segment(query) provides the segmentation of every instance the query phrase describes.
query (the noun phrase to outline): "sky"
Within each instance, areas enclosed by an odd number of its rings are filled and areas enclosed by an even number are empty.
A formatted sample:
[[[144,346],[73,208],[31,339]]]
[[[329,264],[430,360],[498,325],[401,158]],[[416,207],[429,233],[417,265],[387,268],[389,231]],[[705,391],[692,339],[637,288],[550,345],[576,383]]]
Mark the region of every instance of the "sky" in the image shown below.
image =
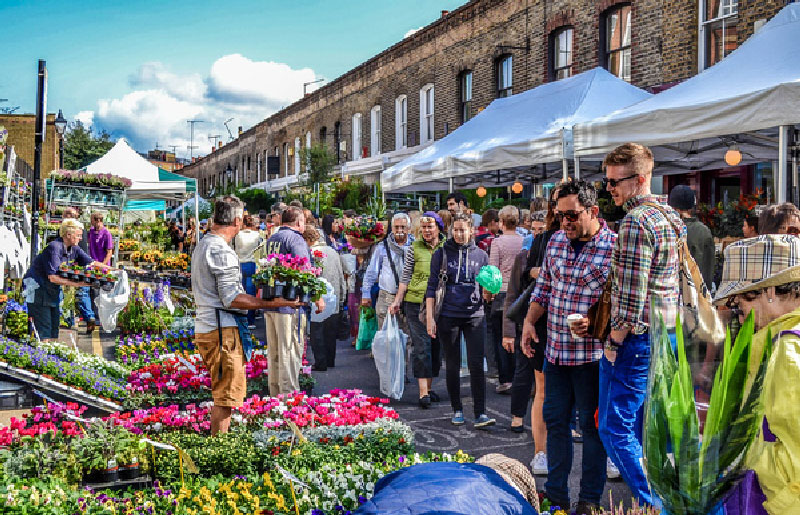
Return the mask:
[[[302,96],[303,84],[320,78],[330,81],[438,18],[442,10],[454,10],[467,0],[221,0],[165,1],[142,0],[0,0],[0,100],[0,108],[21,106],[15,113],[35,113],[38,59],[45,59],[48,67],[48,113],[62,109],[66,119],[90,124],[95,131],[105,130],[115,138],[124,137],[140,152],[177,145],[178,157],[189,157],[190,130],[187,119],[204,120],[195,125],[193,155],[205,155],[212,147],[208,137],[221,134],[223,142],[230,139],[223,123],[228,119],[234,137],[240,124],[245,130]]]

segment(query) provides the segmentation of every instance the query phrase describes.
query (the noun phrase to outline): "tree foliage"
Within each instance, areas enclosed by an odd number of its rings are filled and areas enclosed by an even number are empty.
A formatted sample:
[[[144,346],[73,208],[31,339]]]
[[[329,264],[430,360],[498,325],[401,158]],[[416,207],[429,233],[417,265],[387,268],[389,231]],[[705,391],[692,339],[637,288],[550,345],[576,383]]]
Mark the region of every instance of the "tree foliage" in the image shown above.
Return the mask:
[[[82,123],[75,121],[69,128],[64,137],[64,165],[65,169],[76,170],[84,167],[101,157],[111,149],[115,142],[111,140],[111,136],[107,132],[103,131],[96,135],[90,128],[86,128]]]
[[[310,147],[304,147],[300,149],[300,155],[302,162],[306,163],[307,180],[305,185],[309,187],[313,188],[315,184],[323,184],[329,182],[332,171],[336,162],[336,158],[326,145],[318,143]]]

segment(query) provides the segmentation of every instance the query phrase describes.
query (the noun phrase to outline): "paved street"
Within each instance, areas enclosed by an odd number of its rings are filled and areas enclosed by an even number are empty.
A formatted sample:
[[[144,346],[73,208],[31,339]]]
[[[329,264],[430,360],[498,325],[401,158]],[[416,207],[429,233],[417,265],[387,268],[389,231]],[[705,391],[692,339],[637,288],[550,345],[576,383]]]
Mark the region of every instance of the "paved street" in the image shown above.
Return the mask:
[[[497,420],[497,425],[486,431],[476,431],[471,427],[472,403],[469,393],[469,377],[462,377],[462,393],[467,425],[456,427],[450,424],[451,411],[445,385],[443,368],[439,378],[434,379],[433,388],[442,398],[442,402],[433,404],[431,409],[423,410],[418,407],[416,383],[408,383],[404,396],[401,400],[391,402],[392,407],[398,412],[402,420],[411,425],[415,432],[417,449],[422,452],[431,451],[454,453],[460,449],[473,456],[478,457],[490,453],[501,453],[519,460],[527,465],[533,457],[533,442],[531,437],[529,415],[525,421],[526,432],[520,435],[505,430],[511,419],[509,412],[510,396],[496,394],[491,383],[487,389],[487,410],[489,415]],[[357,351],[347,342],[341,340],[338,344],[336,367],[325,372],[313,372],[317,382],[314,392],[318,394],[337,388],[358,388],[371,395],[381,396],[377,371],[368,351]],[[92,337],[85,335],[82,330],[78,340],[79,347],[86,352],[102,352],[106,358],[113,359],[113,349],[116,332],[108,335],[96,331]],[[622,500],[627,506],[630,502],[630,492],[622,480],[607,481],[602,504],[608,508],[610,493],[617,505]],[[582,452],[582,444],[576,443],[573,469],[570,478],[570,489],[573,503],[577,501],[580,476],[579,466]],[[537,476],[537,486],[543,490],[545,476]],[[256,334],[263,334],[263,322],[261,318]]]

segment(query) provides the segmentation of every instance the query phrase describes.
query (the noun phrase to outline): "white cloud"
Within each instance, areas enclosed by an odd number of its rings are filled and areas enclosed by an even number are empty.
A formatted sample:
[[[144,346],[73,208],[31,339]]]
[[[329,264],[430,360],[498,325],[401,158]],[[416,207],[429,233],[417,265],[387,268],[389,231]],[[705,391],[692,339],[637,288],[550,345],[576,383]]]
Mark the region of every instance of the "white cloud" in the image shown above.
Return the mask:
[[[197,148],[191,153],[195,156],[208,154],[212,144],[208,136],[221,135],[224,142],[229,139],[223,121],[234,118],[228,125],[235,138],[238,125],[246,130],[283,107],[300,98],[303,90],[302,84],[316,79],[314,71],[307,68],[296,70],[285,64],[265,61],[253,61],[239,54],[232,54],[221,57],[213,63],[206,75],[194,74],[178,75],[159,62],[149,62],[142,65],[130,76],[128,81],[132,91],[119,98],[99,100],[96,112],[82,111],[76,118],[93,122],[97,130],[105,130],[117,137],[125,137],[139,151],[151,150],[158,142],[159,148],[168,148],[172,145],[178,145],[177,154],[182,157],[189,155],[190,131],[188,120],[195,119],[205,122],[196,124],[193,143]]]
[[[411,36],[419,31],[423,28],[425,27],[421,26],[415,29],[412,29],[408,31],[404,34],[403,39],[407,38]]]
[[[94,111],[85,110],[79,112],[74,116],[74,120],[82,123],[84,127],[88,127],[92,126],[94,117]]]

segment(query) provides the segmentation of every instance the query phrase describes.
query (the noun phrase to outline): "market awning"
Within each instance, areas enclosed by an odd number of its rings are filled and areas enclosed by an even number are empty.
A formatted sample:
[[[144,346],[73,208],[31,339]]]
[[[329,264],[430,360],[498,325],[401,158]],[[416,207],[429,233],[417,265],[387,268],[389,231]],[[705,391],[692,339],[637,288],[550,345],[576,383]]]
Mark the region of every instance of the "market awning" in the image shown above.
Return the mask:
[[[528,91],[494,101],[484,110],[447,136],[382,173],[381,181],[385,191],[401,191],[445,189],[452,178],[456,185],[474,183],[476,179],[489,181],[510,180],[530,172],[530,167],[537,164],[557,162],[572,157],[570,130],[574,124],[587,121],[653,96],[623,81],[599,67],[570,78],[545,84]]]
[[[777,126],[800,123],[800,4],[792,3],[783,8],[776,16],[723,60],[693,77],[653,97],[594,120],[580,123],[573,130],[575,156],[599,156],[628,141],[635,141],[652,147],[657,161],[678,171],[693,170],[724,166],[723,156],[731,145],[736,144],[743,155],[742,164],[777,159]]]

